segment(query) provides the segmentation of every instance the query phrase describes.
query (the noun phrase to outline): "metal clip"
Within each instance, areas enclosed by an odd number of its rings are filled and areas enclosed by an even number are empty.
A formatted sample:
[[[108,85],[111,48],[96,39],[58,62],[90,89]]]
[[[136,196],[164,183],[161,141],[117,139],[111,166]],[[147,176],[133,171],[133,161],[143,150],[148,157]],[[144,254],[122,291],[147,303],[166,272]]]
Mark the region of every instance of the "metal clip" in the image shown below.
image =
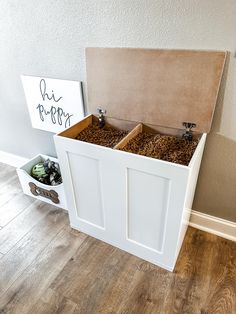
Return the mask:
[[[106,112],[106,110],[104,110],[101,108],[97,108],[98,113],[99,117],[98,115],[99,124],[99,128],[103,128],[105,125],[105,116],[104,116]]]
[[[196,124],[195,123],[187,122],[183,122],[183,125],[186,129],[185,133],[182,135],[182,139],[183,138],[189,141],[192,141],[193,137],[192,132],[192,128],[195,128],[196,126]]]

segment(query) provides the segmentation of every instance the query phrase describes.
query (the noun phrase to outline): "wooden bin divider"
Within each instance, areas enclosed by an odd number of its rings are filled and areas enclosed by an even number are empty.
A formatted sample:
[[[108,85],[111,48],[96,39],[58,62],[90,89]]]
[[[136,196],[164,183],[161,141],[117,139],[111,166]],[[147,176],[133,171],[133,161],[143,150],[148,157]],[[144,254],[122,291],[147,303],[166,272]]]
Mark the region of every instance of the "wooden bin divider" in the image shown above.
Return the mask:
[[[122,149],[130,140],[134,138],[140,133],[143,131],[143,127],[142,123],[140,123],[130,131],[127,135],[128,136],[126,136],[112,149]]]

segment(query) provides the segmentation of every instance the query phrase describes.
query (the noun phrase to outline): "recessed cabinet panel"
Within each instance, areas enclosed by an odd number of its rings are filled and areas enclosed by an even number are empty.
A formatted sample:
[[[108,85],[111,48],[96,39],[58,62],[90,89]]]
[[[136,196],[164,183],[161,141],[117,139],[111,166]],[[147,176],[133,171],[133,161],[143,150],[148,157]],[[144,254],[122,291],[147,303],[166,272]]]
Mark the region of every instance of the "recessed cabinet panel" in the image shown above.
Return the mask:
[[[88,157],[71,153],[69,153],[68,156],[70,168],[71,179],[73,183],[75,204],[78,218],[86,221],[87,222],[98,226],[104,228],[104,215],[102,199],[101,190],[101,176],[99,166],[99,160]]]
[[[154,250],[160,252],[162,251],[163,242],[165,234],[165,227],[168,208],[168,204],[170,185],[170,180],[157,175],[155,175],[132,169],[127,169],[127,233],[128,239],[136,242],[136,243]]]

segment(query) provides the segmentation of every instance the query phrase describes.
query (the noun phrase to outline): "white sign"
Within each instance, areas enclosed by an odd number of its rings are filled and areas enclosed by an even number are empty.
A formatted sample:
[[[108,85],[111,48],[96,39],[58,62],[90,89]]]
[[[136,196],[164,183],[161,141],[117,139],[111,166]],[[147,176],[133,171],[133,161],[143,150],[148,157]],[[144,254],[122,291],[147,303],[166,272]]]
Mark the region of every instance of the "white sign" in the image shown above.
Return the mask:
[[[21,78],[24,90],[32,124],[34,128],[40,129],[56,133],[60,132],[81,120],[84,116],[84,111],[81,88],[81,82],[64,80],[46,78],[40,77],[26,76],[22,75]]]

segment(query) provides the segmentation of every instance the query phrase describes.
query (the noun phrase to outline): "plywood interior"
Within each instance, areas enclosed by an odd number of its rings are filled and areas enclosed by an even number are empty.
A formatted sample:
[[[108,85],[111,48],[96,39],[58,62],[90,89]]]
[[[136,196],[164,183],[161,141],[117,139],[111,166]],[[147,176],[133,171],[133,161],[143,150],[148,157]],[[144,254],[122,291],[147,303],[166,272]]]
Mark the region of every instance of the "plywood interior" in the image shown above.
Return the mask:
[[[130,132],[122,141],[124,144],[123,140],[132,138],[140,132],[137,131],[143,131],[151,133],[158,133],[168,135],[172,135],[176,136],[181,137],[184,132],[184,130],[177,129],[148,124],[137,123],[133,121],[128,121],[112,118],[106,117],[106,124],[120,130],[126,130]],[[71,127],[60,133],[57,135],[60,136],[75,139],[79,133],[83,131],[87,127],[93,123],[98,121],[98,117],[94,115],[89,115],[79,122]],[[196,132],[193,132],[194,136],[198,138],[200,137],[200,133]],[[117,146],[121,144],[122,143],[118,143]]]
[[[210,131],[212,119],[214,111],[226,57],[226,52],[218,51],[170,50],[162,49],[98,48],[86,48],[86,55],[88,98],[89,112],[96,113],[97,107],[101,107],[107,111],[107,116],[127,121],[133,121],[179,129],[183,129],[182,122],[193,122],[197,124],[196,131],[202,133]]]
[[[79,133],[91,124],[92,124],[93,120],[93,116],[91,115],[90,115],[86,117],[86,118],[74,125],[62,132],[57,135],[60,136],[75,139],[78,134]]]
[[[75,139],[80,132],[81,132],[90,125],[94,123],[98,123],[98,117],[94,115],[89,115],[79,122],[71,127],[60,133],[57,135],[60,136]],[[125,130],[130,132],[137,124],[136,122],[128,121],[124,121],[117,119],[110,118],[106,118],[106,125],[121,130]]]

